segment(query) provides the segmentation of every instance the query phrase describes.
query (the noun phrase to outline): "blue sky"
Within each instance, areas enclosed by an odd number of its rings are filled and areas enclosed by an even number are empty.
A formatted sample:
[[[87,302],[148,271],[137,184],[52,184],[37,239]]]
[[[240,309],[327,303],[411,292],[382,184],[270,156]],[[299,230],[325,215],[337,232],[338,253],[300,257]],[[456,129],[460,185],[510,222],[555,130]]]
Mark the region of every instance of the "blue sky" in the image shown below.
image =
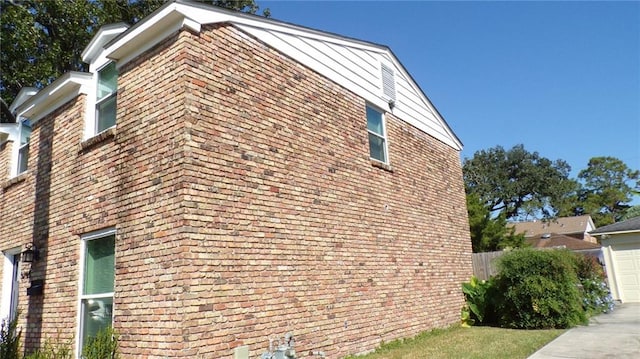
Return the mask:
[[[465,145],[461,158],[472,157],[476,151],[500,145],[506,148],[522,143],[528,151],[535,151],[550,159],[564,159],[571,165],[573,178],[594,156],[615,156],[634,169],[640,169],[640,2],[469,2],[385,1],[371,2],[349,1],[257,1],[258,5],[271,10],[272,18],[389,46],[432,101]]]

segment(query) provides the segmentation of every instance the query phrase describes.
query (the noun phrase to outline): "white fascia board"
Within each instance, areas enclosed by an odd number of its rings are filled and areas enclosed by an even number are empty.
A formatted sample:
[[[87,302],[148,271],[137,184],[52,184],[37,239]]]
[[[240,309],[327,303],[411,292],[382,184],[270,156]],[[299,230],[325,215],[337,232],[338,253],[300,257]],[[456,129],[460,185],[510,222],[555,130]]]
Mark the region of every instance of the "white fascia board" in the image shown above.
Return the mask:
[[[371,51],[384,52],[384,46],[335,34],[267,18],[255,15],[213,7],[208,5],[202,5],[195,3],[175,3],[176,10],[182,13],[186,16],[202,24],[211,24],[227,22],[239,25],[249,26],[273,31],[282,32],[293,35],[316,39],[328,42],[352,47],[365,49]]]
[[[37,94],[38,90],[37,88],[31,87],[24,87],[26,88],[22,88],[10,106],[9,105],[9,110],[13,113],[15,113],[16,109],[25,102],[31,97]]]
[[[116,24],[112,24],[101,27],[96,35],[92,39],[88,45],[86,46],[81,55],[82,61],[89,64],[93,62],[103,49],[102,47],[118,35],[127,30],[129,26],[123,23],[118,23]]]
[[[592,236],[600,237],[605,236],[618,235],[623,234],[640,233],[640,229],[635,229],[631,230],[615,231],[608,232],[594,233],[588,233]]]
[[[198,21],[191,18],[176,10],[177,3],[172,3],[142,22],[137,26],[131,29],[121,37],[106,46],[105,51],[106,57],[117,62],[117,67],[120,68],[134,58],[148,50],[172,34],[185,27],[195,32],[200,32],[201,25]]]
[[[34,123],[55,110],[62,105],[80,94],[88,94],[91,86],[92,75],[90,73],[74,72],[67,72],[51,84],[43,89],[18,108],[19,115],[30,119]]]

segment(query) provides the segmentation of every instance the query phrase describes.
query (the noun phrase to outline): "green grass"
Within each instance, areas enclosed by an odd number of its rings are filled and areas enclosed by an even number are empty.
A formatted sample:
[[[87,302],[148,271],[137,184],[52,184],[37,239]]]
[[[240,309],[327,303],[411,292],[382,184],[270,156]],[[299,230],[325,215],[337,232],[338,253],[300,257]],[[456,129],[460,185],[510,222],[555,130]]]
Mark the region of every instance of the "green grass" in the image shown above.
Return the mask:
[[[490,327],[479,327],[463,328],[459,326],[422,333],[414,338],[385,343],[374,353],[364,356],[358,356],[357,359],[382,359],[441,358],[445,359],[456,358],[472,358],[476,359],[483,358],[491,359],[502,358],[509,359],[526,358],[540,348],[564,332],[566,330],[519,330]]]

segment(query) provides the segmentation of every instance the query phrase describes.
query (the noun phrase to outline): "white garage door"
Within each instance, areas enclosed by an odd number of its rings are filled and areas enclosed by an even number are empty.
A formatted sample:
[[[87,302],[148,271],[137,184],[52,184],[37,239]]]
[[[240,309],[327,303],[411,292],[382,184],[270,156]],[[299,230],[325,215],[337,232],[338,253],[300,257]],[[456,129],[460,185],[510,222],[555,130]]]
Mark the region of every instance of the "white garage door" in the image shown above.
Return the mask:
[[[618,285],[622,302],[640,302],[640,244],[634,245],[620,245],[612,246],[615,265],[616,280]]]

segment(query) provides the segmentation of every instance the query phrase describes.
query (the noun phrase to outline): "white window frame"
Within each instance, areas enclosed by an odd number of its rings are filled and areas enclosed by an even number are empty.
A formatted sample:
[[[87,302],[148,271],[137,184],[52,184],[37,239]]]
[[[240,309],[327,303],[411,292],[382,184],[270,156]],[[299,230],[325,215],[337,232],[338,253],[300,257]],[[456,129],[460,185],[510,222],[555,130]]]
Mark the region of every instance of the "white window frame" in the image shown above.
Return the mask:
[[[99,230],[82,235],[81,237],[79,269],[77,310],[76,327],[76,358],[81,358],[83,343],[83,339],[82,335],[83,329],[83,319],[82,304],[83,300],[87,299],[106,298],[110,296],[113,298],[115,292],[87,295],[83,295],[85,278],[86,242],[99,239],[113,235],[116,235],[116,228],[107,228],[105,229]],[[113,324],[113,313],[115,310],[115,302],[112,311],[112,326]],[[114,283],[115,281],[115,272],[114,274]]]
[[[31,133],[29,139],[25,144],[21,144],[23,132],[25,127],[24,122],[27,121],[31,121],[27,118],[21,118],[19,121],[18,137],[17,140],[16,162],[15,166],[16,170],[16,176],[21,174],[27,171],[29,166],[29,149],[27,150],[26,167],[23,169],[21,169],[22,150],[26,147],[29,148],[30,144]],[[31,125],[29,125],[32,131]]]
[[[8,319],[12,319],[17,313],[19,293],[20,271],[20,259],[21,247],[16,247],[3,252],[4,261],[3,266],[2,295],[0,305],[0,320]]]
[[[100,99],[98,99],[98,95],[100,79],[100,72],[112,64],[118,70],[115,62],[111,61],[108,61],[97,69],[95,72],[95,92],[93,110],[94,117],[93,118],[93,136],[94,136],[111,128],[116,126],[117,122],[112,126],[108,128],[98,131],[98,121],[100,120],[99,111],[98,109],[100,105],[114,98],[115,96],[116,104],[116,112],[117,110],[117,97],[118,89],[116,83],[116,90],[107,95]]]
[[[368,119],[366,117],[367,108],[371,108],[373,110],[377,112],[381,115],[382,134],[379,134],[370,130],[367,125],[367,133],[375,136],[379,138],[383,139],[384,145],[383,144],[384,156],[385,157],[384,161],[371,157],[371,151],[369,154],[370,160],[389,165],[390,161],[389,159],[388,142],[388,136],[387,134],[385,112],[370,103],[366,103],[365,110],[365,119],[368,123]],[[370,146],[368,136],[367,137],[367,142]]]

